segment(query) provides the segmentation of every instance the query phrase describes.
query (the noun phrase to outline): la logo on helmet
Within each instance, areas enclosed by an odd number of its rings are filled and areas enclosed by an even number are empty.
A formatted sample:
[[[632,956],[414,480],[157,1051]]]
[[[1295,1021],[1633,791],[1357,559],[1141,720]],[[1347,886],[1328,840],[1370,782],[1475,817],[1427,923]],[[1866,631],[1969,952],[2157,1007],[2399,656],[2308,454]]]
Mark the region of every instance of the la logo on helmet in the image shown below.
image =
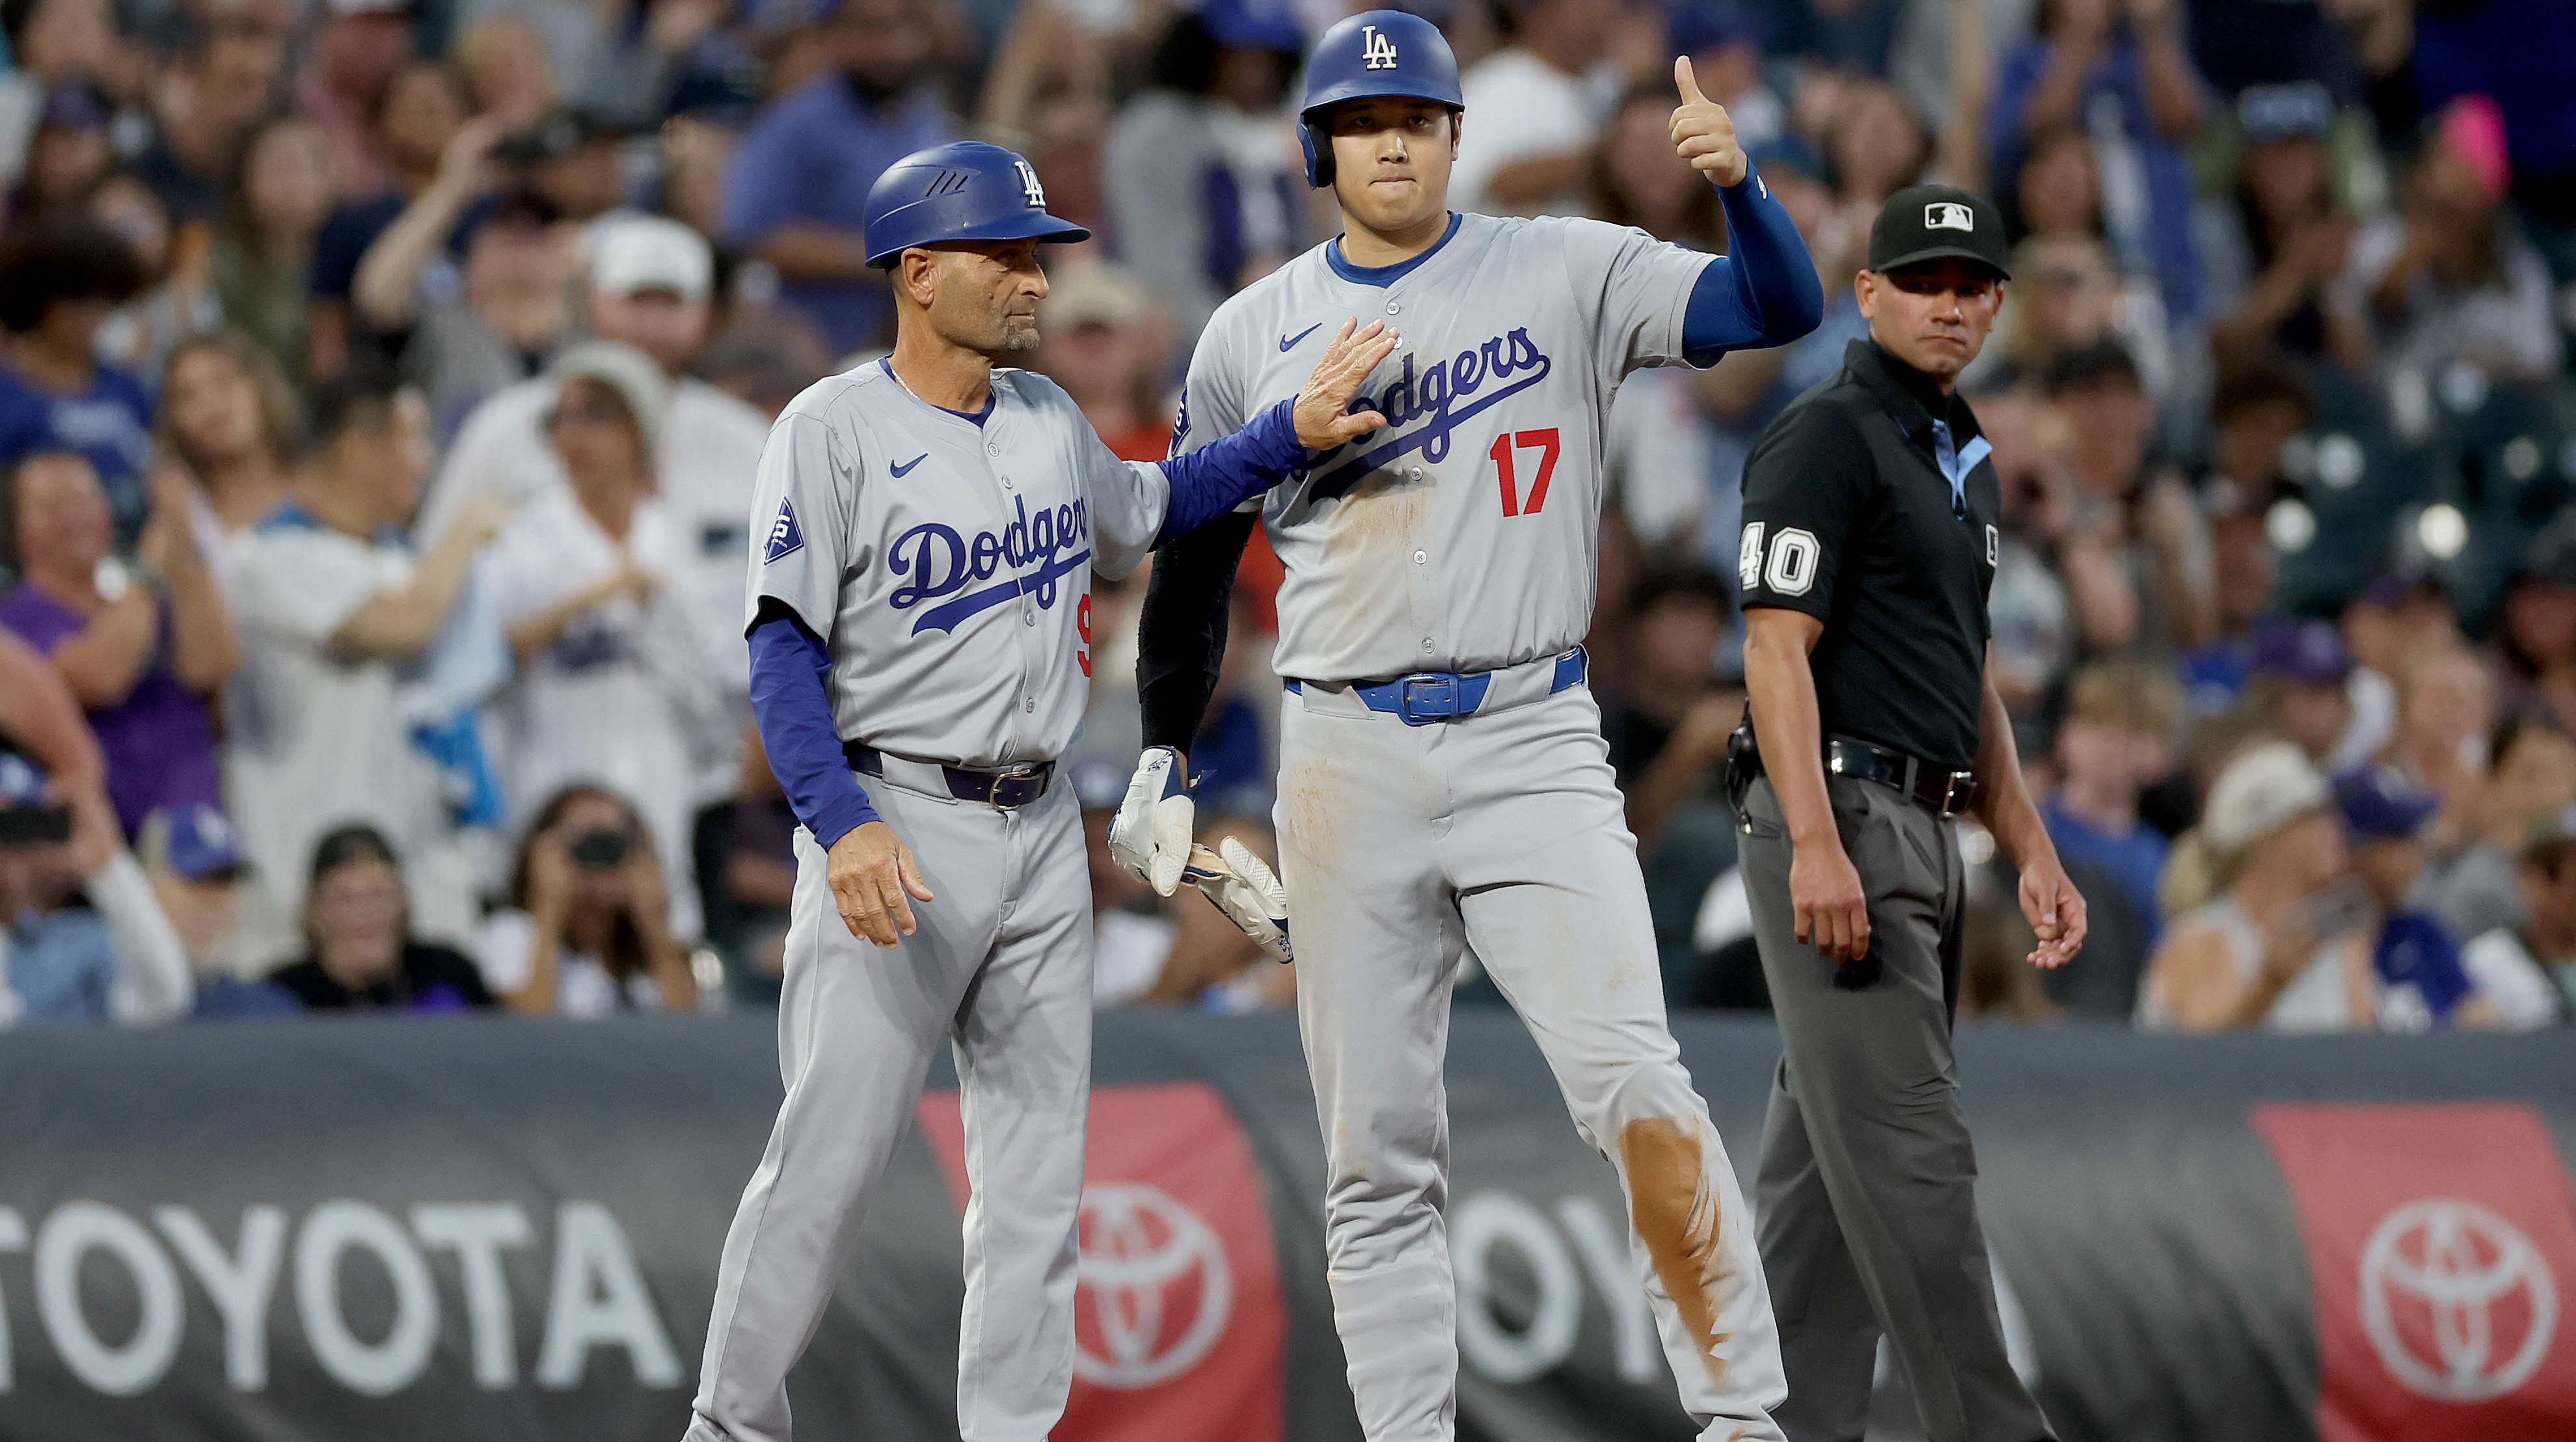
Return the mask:
[[[1397,68],[1398,52],[1390,38],[1379,33],[1374,24],[1362,28],[1365,39],[1363,50],[1364,68],[1370,70],[1393,70]]]
[[[1045,194],[1039,179],[1031,164],[1024,159],[1015,159],[1014,163],[1022,179],[1024,193],[1029,207],[1042,209],[1046,203]]]

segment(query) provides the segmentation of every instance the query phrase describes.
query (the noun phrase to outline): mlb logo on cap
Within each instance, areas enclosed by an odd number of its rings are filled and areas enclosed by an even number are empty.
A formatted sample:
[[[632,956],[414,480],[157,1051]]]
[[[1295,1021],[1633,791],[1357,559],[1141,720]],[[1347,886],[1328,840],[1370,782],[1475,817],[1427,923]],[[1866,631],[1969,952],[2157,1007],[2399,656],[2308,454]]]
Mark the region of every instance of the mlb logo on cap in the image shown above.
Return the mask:
[[[1975,229],[1972,210],[1966,205],[1953,202],[1936,202],[1925,206],[1925,226],[1927,230],[1945,229],[1971,232]]]
[[[1902,188],[1886,200],[1871,227],[1866,269],[1881,274],[1942,259],[1969,260],[1991,271],[1997,279],[2009,279],[2009,266],[2001,226],[1979,226],[1977,216],[1986,199],[1955,187],[1931,184]]]

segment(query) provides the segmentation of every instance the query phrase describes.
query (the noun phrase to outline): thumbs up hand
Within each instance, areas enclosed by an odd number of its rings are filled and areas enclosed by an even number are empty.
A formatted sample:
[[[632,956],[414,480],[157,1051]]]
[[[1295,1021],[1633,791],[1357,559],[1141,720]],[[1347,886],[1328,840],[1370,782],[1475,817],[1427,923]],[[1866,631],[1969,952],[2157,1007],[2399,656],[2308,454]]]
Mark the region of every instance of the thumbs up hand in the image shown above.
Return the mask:
[[[1738,141],[1734,124],[1723,107],[1707,99],[1697,87],[1689,57],[1683,56],[1675,60],[1674,75],[1681,102],[1672,113],[1671,134],[1678,154],[1721,187],[1742,183],[1749,163]]]

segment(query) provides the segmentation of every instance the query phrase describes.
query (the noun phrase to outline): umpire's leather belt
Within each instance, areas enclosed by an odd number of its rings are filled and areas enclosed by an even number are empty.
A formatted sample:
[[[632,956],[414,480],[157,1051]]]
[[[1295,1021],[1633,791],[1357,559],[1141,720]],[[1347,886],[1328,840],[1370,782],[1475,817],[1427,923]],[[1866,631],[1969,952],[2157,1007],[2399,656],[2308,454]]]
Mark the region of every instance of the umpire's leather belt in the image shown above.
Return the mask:
[[[986,803],[1000,809],[1014,809],[1038,800],[1047,791],[1055,770],[1055,763],[1024,763],[998,770],[979,770],[890,756],[860,742],[844,741],[842,747],[845,759],[853,771],[935,796],[943,793],[959,800]]]
[[[1981,790],[1972,771],[1954,771],[1899,752],[1850,738],[1831,738],[1826,742],[1825,767],[1828,773],[1881,783],[1933,808],[1945,819],[1971,809]]]
[[[1584,683],[1588,669],[1587,652],[1579,645],[1567,653],[1483,673],[1418,672],[1384,681],[1327,683],[1286,679],[1285,690],[1306,698],[1310,708],[1326,711],[1376,712],[1396,715],[1412,727],[1520,706]]]

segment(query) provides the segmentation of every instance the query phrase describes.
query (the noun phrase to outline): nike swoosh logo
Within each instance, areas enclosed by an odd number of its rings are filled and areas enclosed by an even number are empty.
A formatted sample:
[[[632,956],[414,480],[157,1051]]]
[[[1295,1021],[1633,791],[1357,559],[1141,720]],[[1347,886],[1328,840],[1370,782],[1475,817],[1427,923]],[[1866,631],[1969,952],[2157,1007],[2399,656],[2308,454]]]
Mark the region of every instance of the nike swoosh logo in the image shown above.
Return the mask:
[[[890,465],[890,473],[895,478],[902,478],[919,465],[927,456],[926,452],[911,461],[897,465]]]
[[[1293,337],[1283,336],[1279,344],[1279,348],[1282,353],[1289,352],[1308,335],[1321,326],[1319,321]]]

